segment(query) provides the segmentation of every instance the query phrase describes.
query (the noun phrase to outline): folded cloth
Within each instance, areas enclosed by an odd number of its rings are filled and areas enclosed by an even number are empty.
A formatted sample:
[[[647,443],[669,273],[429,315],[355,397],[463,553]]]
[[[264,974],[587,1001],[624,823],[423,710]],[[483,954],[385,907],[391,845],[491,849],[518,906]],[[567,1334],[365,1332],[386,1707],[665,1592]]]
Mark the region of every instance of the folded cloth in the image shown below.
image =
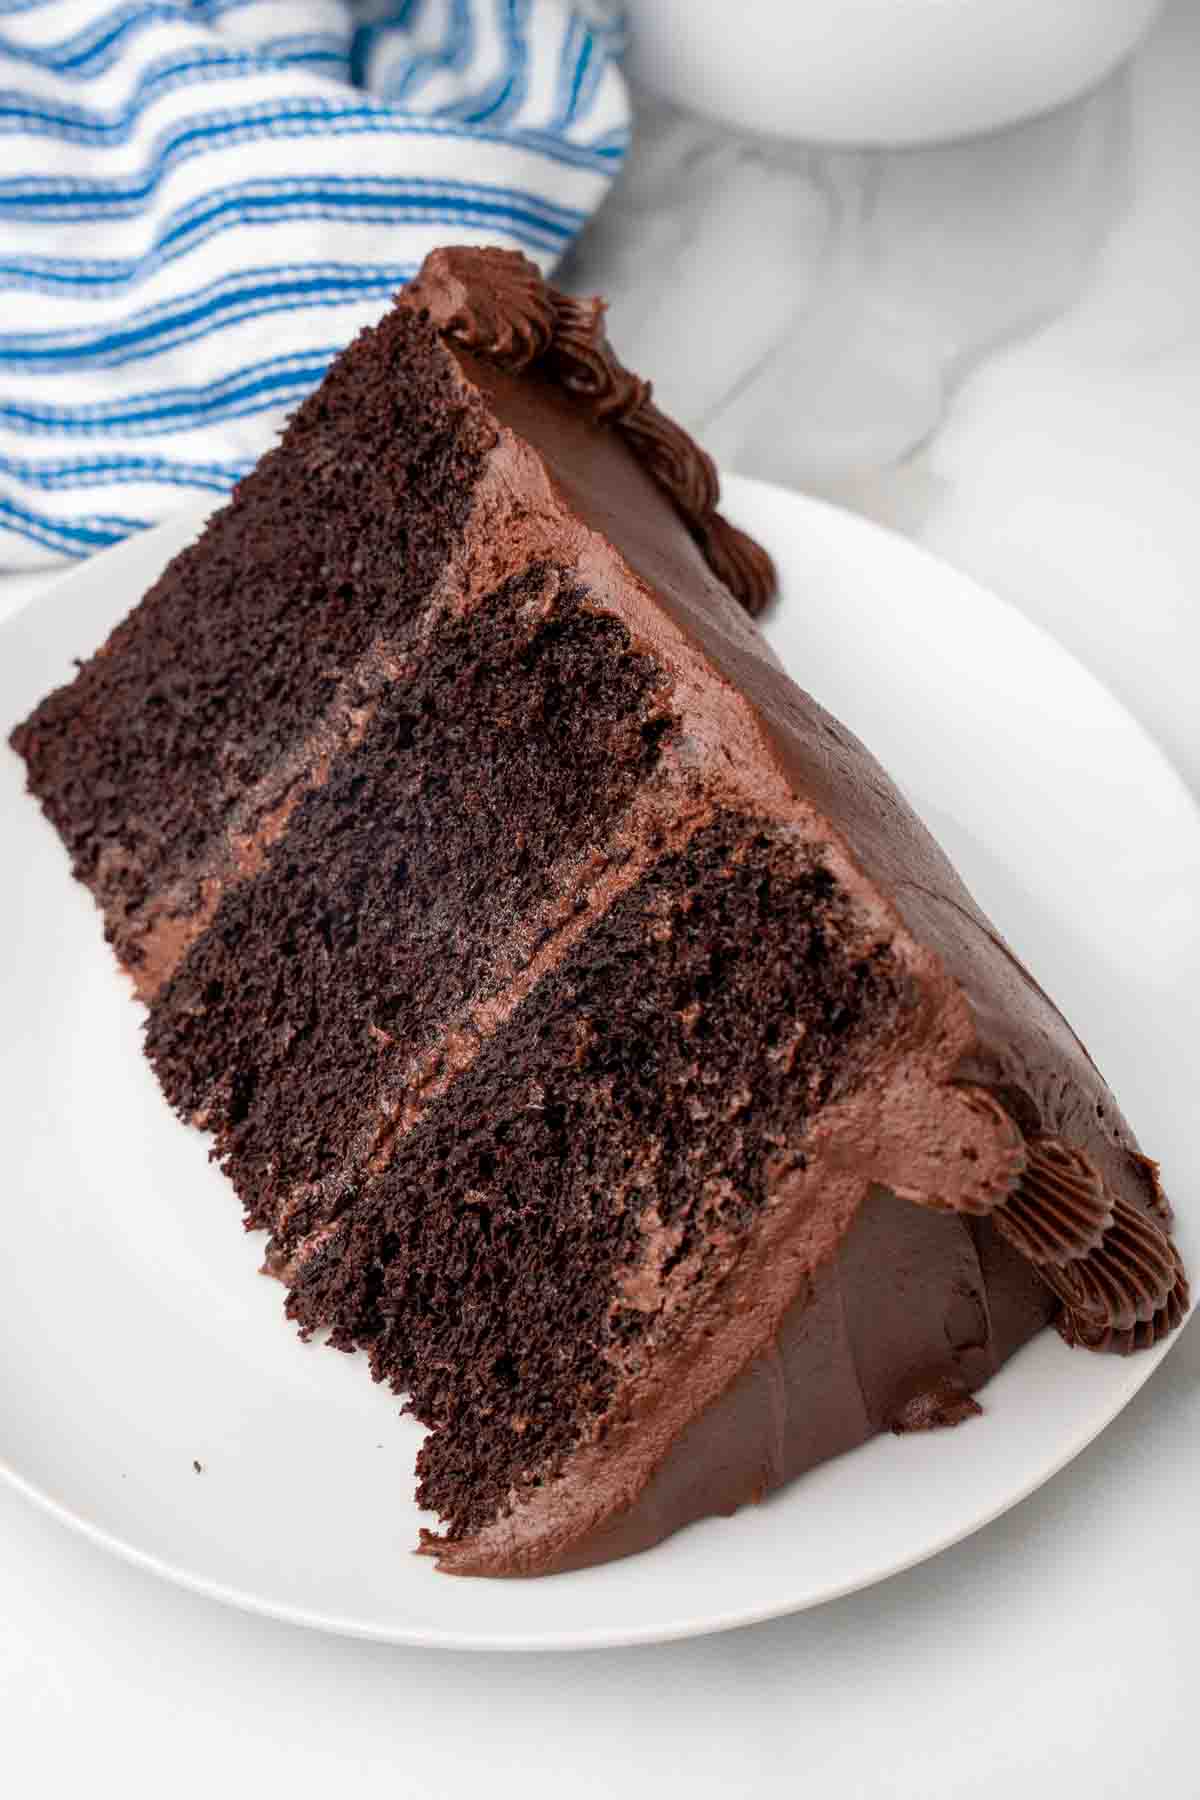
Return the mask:
[[[0,0],[0,567],[31,567],[89,554],[202,497],[221,496],[249,469],[340,347],[381,312],[430,247],[448,241],[516,246],[548,269],[607,191],[628,142],[628,105],[618,66],[618,10],[551,0],[215,0]]]

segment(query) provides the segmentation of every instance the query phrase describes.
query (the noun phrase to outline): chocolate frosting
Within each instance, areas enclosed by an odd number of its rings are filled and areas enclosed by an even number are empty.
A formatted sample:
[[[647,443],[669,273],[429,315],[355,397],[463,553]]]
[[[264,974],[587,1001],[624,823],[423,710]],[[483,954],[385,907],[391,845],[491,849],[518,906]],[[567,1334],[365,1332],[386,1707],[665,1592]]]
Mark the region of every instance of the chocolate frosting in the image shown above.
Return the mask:
[[[1020,1253],[1037,1266],[1067,1264],[1098,1249],[1113,1220],[1114,1206],[1094,1166],[1083,1153],[1050,1136],[1028,1143],[1024,1174],[994,1216],[997,1228]]]
[[[1140,1320],[1124,1329],[1119,1329],[1104,1310],[1090,1316],[1085,1310],[1066,1306],[1057,1321],[1059,1331],[1068,1344],[1124,1355],[1153,1347],[1179,1326],[1187,1315],[1190,1305],[1190,1291],[1182,1260],[1175,1244],[1169,1245],[1173,1269],[1173,1279],[1165,1299],[1147,1320]]]
[[[437,331],[449,342],[517,374],[535,367],[555,380],[599,421],[617,432],[672,503],[715,572],[752,617],[759,614],[776,589],[774,566],[765,550],[718,513],[719,485],[714,463],[698,444],[652,402],[652,384],[623,367],[608,341],[604,327],[605,304],[601,299],[578,300],[546,284],[535,265],[519,253],[496,249],[444,248],[433,251],[405,292],[405,303],[423,308]]]
[[[1178,1252],[1159,1223],[1125,1199],[1110,1192],[1087,1153],[1055,1137],[1037,1135],[1026,1142],[1025,1167],[1010,1192],[991,1212],[996,1227],[1063,1303],[1062,1333],[1069,1343],[1125,1353],[1139,1344],[1134,1327],[1159,1321],[1158,1336],[1166,1335],[1168,1318],[1186,1283]]]
[[[646,1317],[636,1358],[611,1349],[614,1390],[602,1423],[568,1452],[560,1472],[525,1489],[470,1539],[426,1542],[446,1569],[491,1575],[547,1573],[642,1549],[703,1514],[729,1512],[881,1429],[908,1431],[958,1424],[978,1409],[971,1396],[1009,1354],[1052,1319],[1069,1345],[1124,1354],[1154,1345],[1185,1318],[1190,1298],[1155,1163],[1141,1153],[1090,1058],[1052,1003],[982,915],[941,852],[865,748],[784,675],[750,620],[774,585],[767,555],[720,516],[712,462],[652,404],[649,386],[621,365],[604,337],[602,304],[556,293],[523,258],[492,251],[437,251],[401,299],[404,334],[438,374],[438,395],[472,447],[454,491],[463,498],[429,602],[445,616],[466,613],[504,582],[543,567],[571,570],[586,604],[623,625],[629,646],[653,659],[671,738],[620,825],[579,859],[555,868],[545,909],[515,917],[504,989],[477,1002],[407,1066],[383,1120],[372,1112],[350,1158],[363,1181],[385,1167],[397,1137],[461,1074],[486,1038],[626,886],[718,815],[787,841],[826,871],[845,906],[843,951],[886,958],[898,1000],[885,1032],[864,1041],[851,1083],[826,1096],[771,1168],[754,1223],[712,1232],[702,1279],[693,1282],[667,1219],[647,1220],[621,1299]],[[384,641],[347,670],[314,732],[276,762],[205,866],[185,864],[187,895],[165,891],[169,927],[140,965],[147,993],[208,926],[223,884],[253,879],[296,803],[368,726],[376,688],[403,677]],[[267,1269],[289,1281],[339,1251],[339,1194],[268,1253]],[[314,1194],[284,1192],[272,1222],[280,1232]]]
[[[1154,1163],[1142,1154],[1094,1064],[1057,1009],[981,913],[939,848],[862,744],[789,680],[731,598],[725,561],[742,553],[719,516],[709,460],[653,409],[645,386],[616,360],[603,337],[601,305],[555,295],[523,260],[489,252],[440,251],[401,300],[422,310],[498,426],[486,499],[476,501],[480,533],[532,558],[546,542],[571,555],[594,595],[668,671],[681,718],[680,772],[720,803],[748,809],[815,844],[879,942],[903,959],[911,985],[911,1024],[857,1093],[819,1114],[805,1143],[805,1173],[782,1174],[766,1221],[652,1372],[629,1380],[602,1442],[581,1444],[561,1473],[468,1540],[426,1542],[449,1571],[497,1574],[551,1573],[646,1547],[693,1518],[731,1510],[883,1427],[914,1429],[967,1417],[970,1396],[1008,1354],[1051,1319],[1069,1344],[1123,1353],[1155,1343],[1185,1316],[1189,1298]],[[735,591],[751,613],[769,590],[757,551]]]
[[[1178,1263],[1173,1247],[1159,1227],[1119,1197],[1113,1204],[1113,1221],[1097,1248],[1078,1259],[1062,1265],[1045,1265],[1039,1271],[1075,1317],[1075,1329],[1083,1342],[1085,1328],[1123,1333],[1164,1311],[1178,1280]]]

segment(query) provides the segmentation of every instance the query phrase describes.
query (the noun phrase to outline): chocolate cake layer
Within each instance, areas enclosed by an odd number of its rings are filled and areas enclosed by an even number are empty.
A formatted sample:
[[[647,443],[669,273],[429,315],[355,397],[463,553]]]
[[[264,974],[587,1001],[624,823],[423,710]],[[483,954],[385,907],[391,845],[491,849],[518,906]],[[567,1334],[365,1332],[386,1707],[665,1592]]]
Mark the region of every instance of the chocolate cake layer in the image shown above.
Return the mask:
[[[67,845],[75,869],[104,907],[107,933],[123,963],[139,976],[155,922],[189,916],[205,903],[205,881],[233,879],[258,835],[279,829],[271,817],[311,769],[342,749],[360,662],[378,640],[402,646],[456,551],[495,427],[478,398],[462,386],[450,357],[430,354],[429,334],[408,310],[396,309],[367,334],[359,353],[340,357],[288,426],[287,449],[272,450],[243,482],[198,545],[184,551],[72,683],[50,695],[12,738],[28,766],[30,785]],[[168,933],[167,968],[179,933]]]
[[[805,1170],[804,1142],[813,1116],[856,1087],[906,1028],[911,1005],[886,948],[876,944],[820,862],[791,840],[763,834],[753,820],[719,818],[695,834],[685,849],[662,857],[543,981],[400,1145],[391,1164],[348,1205],[337,1228],[295,1272],[291,1312],[306,1328],[331,1327],[342,1348],[369,1346],[375,1375],[412,1396],[413,1411],[435,1430],[422,1455],[422,1501],[450,1519],[455,1540],[488,1523],[513,1491],[558,1474],[565,1456],[599,1427],[626,1379],[652,1383],[667,1351],[697,1354],[719,1326],[720,1290],[776,1186]],[[744,1030],[748,1013],[770,1021],[760,1034]]]
[[[370,1155],[392,1109],[401,1105],[416,1055],[435,1050],[514,974],[550,928],[546,903],[575,909],[577,889],[622,813],[653,773],[672,728],[656,663],[634,652],[620,622],[587,609],[585,592],[563,571],[537,563],[464,614],[446,614],[417,652],[390,657],[386,687],[370,705],[359,739],[301,799],[255,877],[228,887],[210,923],[153,1001],[146,1050],[169,1098],[184,1115],[202,1117],[246,1204],[248,1219],[283,1238],[320,1220],[322,1197],[304,1190],[353,1173]]]
[[[420,1459],[421,1497],[441,1513],[440,1566],[466,1573],[541,1574],[644,1548],[691,1519],[740,1505],[875,1430],[957,1424],[993,1368],[1052,1317],[1069,1343],[1127,1352],[1158,1341],[1187,1311],[1188,1291],[1156,1173],[1072,1030],[974,904],[940,851],[862,744],[784,676],[749,619],[770,590],[770,560],[719,515],[713,467],[610,351],[599,306],[555,293],[524,260],[488,251],[436,252],[384,323],[349,349],[272,454],[96,657],[15,734],[36,792],[106,914],[107,932],[150,1006],[148,1049],[174,1104],[211,1128],[301,1326],[359,1348],[432,1429]]]
[[[584,1533],[553,1486],[537,1490],[520,1509],[503,1512],[474,1539],[425,1542],[444,1570],[459,1574],[527,1574],[584,1567],[651,1549],[687,1522],[756,1502],[823,1461],[856,1447],[877,1433],[954,1427],[981,1410],[970,1394],[1053,1316],[1054,1300],[988,1223],[915,1207],[880,1187],[871,1187],[832,1256],[817,1264],[763,1352],[747,1364],[719,1398],[699,1410],[666,1447],[635,1413],[631,1433],[648,1435],[655,1451],[634,1473],[606,1454],[604,1442],[576,1455],[575,1474],[590,1494],[595,1523]]]

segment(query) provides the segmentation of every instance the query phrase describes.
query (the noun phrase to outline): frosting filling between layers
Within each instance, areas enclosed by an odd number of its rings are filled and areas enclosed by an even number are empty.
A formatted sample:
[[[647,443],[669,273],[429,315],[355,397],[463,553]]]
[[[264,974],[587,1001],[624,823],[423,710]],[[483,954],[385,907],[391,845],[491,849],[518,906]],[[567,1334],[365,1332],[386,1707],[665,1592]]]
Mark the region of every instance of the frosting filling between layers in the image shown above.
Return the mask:
[[[814,824],[814,808],[833,800],[828,850],[835,867],[853,842],[848,875],[881,938],[903,924],[893,906],[874,900],[853,866],[864,847],[873,858],[879,830],[871,811],[912,837],[913,867],[924,877],[896,890],[918,898],[910,913],[922,925],[948,905],[970,935],[995,949],[991,963],[975,949],[954,958],[985,1023],[995,1005],[986,989],[998,966],[1017,987],[1028,979],[1004,944],[987,932],[937,849],[892,806],[889,786],[846,731],[784,682],[767,652],[706,575],[693,547],[665,537],[638,470],[620,455],[602,423],[591,423],[557,390],[553,370],[544,377],[479,360],[477,340],[457,353],[464,381],[502,423],[475,495],[462,558],[445,580],[461,586],[468,612],[488,577],[469,573],[479,561],[494,576],[498,553],[516,563],[543,542],[570,548],[571,566],[598,604],[624,620],[633,650],[657,662],[668,682],[678,728],[670,750],[674,785],[663,815],[677,802],[685,769],[730,794],[748,791],[766,815],[802,831]],[[995,1327],[982,1345],[950,1348],[885,1417],[877,1404],[850,1410],[819,1452],[794,1450],[777,1462],[790,1473],[889,1422],[911,1428],[966,1417],[971,1387],[1057,1309],[1053,1290],[984,1223],[970,1227],[949,1215],[960,1206],[981,1219],[1010,1197],[1029,1237],[1036,1184],[1016,1195],[1027,1161],[1026,1142],[1065,1118],[1059,1101],[1026,1080],[1026,1065],[1013,1060],[1020,1033],[1000,1032],[1006,1062],[981,1051],[963,1017],[957,1057],[946,1055],[925,1134],[918,1144],[902,1119],[889,1145],[875,1133],[876,1169],[891,1165],[904,1196],[890,1204],[948,1209],[941,1223],[907,1220],[901,1235],[932,1255],[931,1230],[976,1268],[977,1282],[957,1279],[958,1300],[933,1286],[944,1342],[958,1312],[979,1307],[962,1295],[991,1290]],[[628,831],[614,824],[611,839],[635,846],[594,907],[564,931],[541,961],[507,963],[507,987],[402,1077],[389,1104],[382,1163],[354,1152],[351,1179],[313,1205],[306,1195],[282,1224],[277,1270],[295,1284],[292,1307],[305,1326],[332,1323],[339,1341],[370,1343],[376,1373],[404,1389],[412,1379],[399,1374],[355,1283],[386,1281],[382,1266],[368,1278],[354,1231],[355,1208],[378,1204],[381,1180],[413,1153],[409,1140],[455,1096],[488,1047],[488,1035],[515,1021],[554,970],[647,867],[647,817],[635,806]],[[688,1454],[666,1437],[669,1407],[658,1418],[657,1464],[631,1446],[574,1447],[562,1472],[536,1491],[522,1491],[514,1511],[439,1545],[444,1567],[511,1572],[596,1560],[595,1545],[609,1541],[593,1505],[603,1470],[633,1493],[640,1481],[654,1488]],[[736,1358],[714,1356],[711,1339],[692,1358],[707,1377],[703,1390],[685,1383],[689,1403],[674,1412],[676,1434],[706,1429],[744,1432],[763,1409],[723,1390],[726,1373],[754,1340],[778,1377],[784,1342],[811,1343],[811,1326],[796,1323],[811,1306],[819,1319],[827,1273],[799,1293],[776,1293],[771,1324],[755,1313],[754,1337],[735,1331]],[[829,1208],[823,1240],[802,1246],[807,1266],[817,1271],[841,1266],[839,1243],[862,1231],[874,1120],[864,1116],[843,1137],[824,1178],[844,1195]],[[979,1151],[996,1156],[993,1182],[975,1191],[942,1181],[935,1154],[975,1110]],[[635,1315],[677,1270],[675,1227],[660,1220],[645,1232],[645,1256],[625,1285]],[[655,1505],[648,1500],[620,1513],[627,1547],[643,1547]],[[446,1438],[435,1434],[423,1460],[427,1499],[437,1502]],[[933,962],[918,963],[931,1006],[949,1005],[954,991]],[[1180,1290],[1162,1304],[1143,1334],[1178,1316]],[[1064,1335],[1094,1330],[1083,1314],[1066,1313]],[[741,693],[712,683],[713,661],[731,673]],[[1069,1063],[1078,1046],[1031,982],[1062,1034]],[[415,1402],[422,1417],[438,1423],[427,1391]],[[956,1077],[982,1077],[983,1086],[945,1087]],[[882,1092],[903,1089],[903,1076],[893,1069]],[[783,1212],[791,1202],[784,1183],[776,1203]],[[801,744],[819,747],[817,757],[795,754]],[[555,1519],[568,1520],[555,1546]],[[730,1505],[761,1491],[743,1488]],[[992,1274],[978,1275],[981,1256]]]
[[[658,862],[596,921],[397,1146],[391,1164],[347,1203],[340,1225],[297,1270],[290,1309],[305,1328],[331,1327],[335,1343],[368,1347],[376,1374],[412,1396],[414,1411],[435,1430],[421,1455],[422,1497],[450,1522],[455,1539],[486,1524],[485,1489],[500,1507],[511,1485],[552,1484],[559,1465],[593,1429],[608,1429],[617,1465],[630,1427],[620,1412],[605,1426],[606,1409],[650,1379],[681,1332],[695,1362],[727,1328],[725,1286],[769,1213],[788,1219],[792,1293],[821,1244],[802,1245],[795,1218],[812,1126],[912,1024],[915,1002],[889,952],[842,895],[815,847],[750,820],[723,817]],[[465,1491],[458,1475],[468,1442],[470,1464],[489,1470]],[[763,1037],[743,1032],[748,1008],[774,1023]],[[823,1214],[811,1222],[819,1240],[847,1223]]]
[[[971,1395],[1017,1347],[1048,1321],[1054,1300],[986,1222],[924,1211],[876,1186],[866,1194],[838,1245],[814,1268],[765,1347],[672,1438],[659,1438],[653,1458],[634,1471],[616,1469],[595,1449],[579,1454],[562,1489],[546,1489],[466,1541],[427,1543],[449,1573],[517,1575],[568,1571],[649,1549],[689,1522],[763,1500],[778,1487],[885,1429],[903,1432],[958,1424],[979,1410]]]
[[[412,313],[397,307],[334,364],[319,390],[305,400],[288,426],[287,443],[264,457],[196,544],[183,552],[71,684],[49,695],[13,736],[36,793],[105,914],[108,937],[126,968],[136,973],[143,959],[143,939],[164,895],[184,914],[203,904],[203,877],[224,878],[230,832],[255,827],[235,817],[260,782],[271,786],[297,747],[319,734],[340,685],[373,643],[402,637],[439,582],[460,540],[483,463],[495,440],[495,424]]]
[[[251,1207],[251,1222],[275,1228],[296,1193],[355,1176],[365,1158],[382,1152],[385,1124],[411,1097],[414,1058],[443,1044],[459,1018],[486,1030],[485,1009],[555,930],[581,909],[579,891],[601,862],[635,858],[638,845],[620,844],[621,818],[649,785],[675,725],[658,665],[632,649],[623,624],[594,610],[568,572],[534,566],[463,615],[447,617],[382,692],[357,741],[301,799],[252,880],[226,889],[210,924],[153,1001],[147,1049],[169,1097],[185,1115],[201,1115],[217,1133],[217,1149]]]
[[[894,924],[936,953],[926,973],[934,990],[962,997],[974,1026],[955,1073],[1019,1150],[1056,1143],[1086,1164],[1105,1193],[1152,1215],[1143,1232],[1156,1270],[1151,1316],[1129,1325],[1122,1289],[1144,1286],[1129,1231],[1111,1235],[1059,1274],[1034,1256],[1042,1280],[1065,1301],[1059,1325],[1069,1342],[1126,1352],[1167,1332],[1187,1309],[1187,1285],[1176,1251],[1155,1219],[1171,1222],[1154,1163],[1142,1155],[1087,1052],[1044,992],[976,907],[942,852],[854,736],[787,680],[757,633],[749,632],[701,569],[661,527],[634,476],[638,473],[602,427],[609,396],[620,406],[641,404],[603,337],[602,308],[586,315],[552,292],[542,306],[547,330],[512,344],[498,318],[510,288],[498,280],[499,311],[463,309],[461,290],[478,253],[456,252],[430,260],[414,292],[467,348],[459,360],[498,416],[535,446],[576,516],[595,533],[579,564],[602,593],[610,545],[619,546],[627,577],[607,589],[614,607],[664,657],[699,760],[719,779],[723,760],[761,808],[781,818],[824,814],[833,850],[845,850],[859,896],[877,895]],[[680,511],[705,504],[712,494],[702,455],[686,441],[679,446],[676,498],[691,494]],[[1034,1220],[1047,1195],[1034,1182],[1023,1186],[1001,1226],[1025,1212],[1024,1234],[1012,1238],[1028,1256],[1034,1232],[1056,1228]],[[906,1196],[921,1205],[945,1205],[927,1171]],[[990,1212],[1022,1172],[1016,1165],[975,1208]],[[570,339],[564,359],[556,359],[553,333],[570,320]],[[585,407],[573,409],[557,388],[584,395]],[[571,372],[581,359],[595,372],[578,383]],[[528,278],[517,310],[529,316]],[[697,662],[702,673],[694,688],[689,677]]]
[[[72,684],[15,733],[35,788],[103,907],[116,949],[153,1002],[148,1043],[164,1086],[186,1114],[210,1124],[303,1326],[361,1346],[433,1430],[421,1456],[422,1497],[443,1513],[442,1565],[467,1572],[540,1573],[643,1547],[701,1512],[729,1509],[885,1424],[908,1430],[966,1417],[972,1388],[1053,1313],[1067,1341],[1126,1352],[1153,1343],[1180,1322],[1189,1299],[1162,1192],[1086,1053],[860,743],[787,680],[747,619],[770,589],[770,562],[719,516],[713,466],[610,351],[599,305],[555,293],[522,258],[464,250],[434,255],[391,316],[343,357],[230,507]]]
[[[428,1004],[402,1028],[371,1017],[330,1074],[347,1085],[347,1104],[362,1122],[323,1123],[320,1161],[297,1161],[308,1126],[273,1146],[259,1128],[305,1073],[308,1054],[323,1025],[318,1013],[319,976],[311,979],[313,1022],[284,1022],[276,993],[265,1006],[270,1046],[244,1063],[228,1055],[222,1010],[246,1011],[248,978],[237,967],[248,960],[252,987],[263,968],[313,960],[289,929],[268,928],[252,950],[244,921],[264,923],[272,888],[286,889],[309,862],[317,875],[337,813],[369,803],[369,793],[348,803],[348,785],[393,712],[403,713],[413,681],[430,687],[427,664],[456,633],[466,646],[480,633],[537,630],[552,624],[564,598],[580,594],[596,631],[621,639],[629,628],[610,610],[631,572],[558,484],[562,470],[504,425],[481,463],[461,539],[423,608],[413,613],[404,639],[376,647],[343,693],[342,710],[354,726],[352,738],[335,711],[279,772],[284,794],[259,834],[232,833],[224,857],[225,879],[209,877],[202,910],[167,927],[178,974],[172,982],[161,959],[147,1049],[170,1099],[186,1117],[217,1132],[219,1154],[247,1204],[248,1222],[273,1232],[268,1268],[290,1274],[340,1210],[355,1179],[390,1156],[392,1144],[473,1059],[480,1044],[613,896],[627,888],[667,844],[680,844],[713,811],[696,771],[717,742],[735,747],[744,728],[736,695],[699,694],[678,663],[679,637],[627,639],[626,661],[659,687],[655,751],[661,777],[629,790],[608,819],[588,819],[588,835],[577,849],[566,839],[554,863],[530,882],[523,904],[492,908],[492,949],[465,951],[473,977],[447,1005]],[[645,477],[625,487],[608,464],[606,435],[591,433],[586,456],[596,462],[591,490],[617,507],[642,548],[626,545],[653,574],[663,551],[652,530],[643,530]],[[498,373],[464,357],[461,413],[474,418],[480,396],[492,407]],[[520,828],[521,796],[495,792],[480,786],[501,835]],[[418,844],[455,826],[429,815],[400,829]],[[447,938],[443,951],[422,927],[426,958],[460,968],[464,954]],[[726,630],[749,645],[759,641],[727,598]],[[546,741],[538,745],[547,781],[556,778],[561,751]],[[687,540],[681,579],[694,581],[702,560]],[[595,791],[604,795],[612,744],[601,749]],[[455,695],[445,710],[460,737],[468,724]],[[353,936],[358,881],[343,874]],[[776,811],[795,814],[782,783],[768,802]],[[343,958],[336,979],[353,990],[361,978]],[[548,565],[549,546],[575,560],[567,567]],[[403,912],[391,921],[391,936],[404,944]],[[327,747],[341,725],[341,755],[332,761]],[[315,958],[326,960],[338,946],[321,943]],[[237,891],[245,874],[255,877],[253,891]]]

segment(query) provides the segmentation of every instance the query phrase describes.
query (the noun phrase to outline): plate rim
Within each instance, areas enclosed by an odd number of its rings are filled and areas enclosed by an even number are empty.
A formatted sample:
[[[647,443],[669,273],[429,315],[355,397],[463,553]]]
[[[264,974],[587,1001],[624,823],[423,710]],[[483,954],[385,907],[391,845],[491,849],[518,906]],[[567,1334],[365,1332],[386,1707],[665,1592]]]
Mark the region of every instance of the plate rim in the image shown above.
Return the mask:
[[[1183,1326],[1153,1350],[1125,1361],[1126,1380],[1119,1397],[1079,1424],[1050,1459],[991,1506],[903,1554],[810,1596],[785,1597],[707,1615],[647,1624],[559,1630],[480,1632],[379,1623],[284,1602],[196,1571],[145,1548],[83,1512],[26,1476],[0,1450],[0,1479],[36,1507],[99,1548],[175,1586],[246,1613],[330,1634],[411,1647],[487,1653],[538,1653],[613,1648],[672,1642],[742,1628],[817,1607],[866,1589],[921,1565],[970,1537],[1022,1503],[1076,1459],[1118,1417],[1156,1371],[1191,1322],[1191,1313]],[[891,527],[824,498],[721,471],[725,508],[734,518],[758,496],[769,504],[827,516],[836,530],[873,539],[884,554],[906,560],[913,570],[932,569],[996,611],[1006,626],[1068,664],[1112,708],[1153,759],[1158,776],[1200,832],[1200,802],[1150,730],[1075,653],[1014,604],[927,547]],[[160,542],[171,546],[167,560],[188,543],[214,509],[213,502],[200,502],[60,573],[0,622],[0,645],[21,633],[43,606],[54,604],[72,585],[89,586],[99,566],[107,570],[144,558]]]

